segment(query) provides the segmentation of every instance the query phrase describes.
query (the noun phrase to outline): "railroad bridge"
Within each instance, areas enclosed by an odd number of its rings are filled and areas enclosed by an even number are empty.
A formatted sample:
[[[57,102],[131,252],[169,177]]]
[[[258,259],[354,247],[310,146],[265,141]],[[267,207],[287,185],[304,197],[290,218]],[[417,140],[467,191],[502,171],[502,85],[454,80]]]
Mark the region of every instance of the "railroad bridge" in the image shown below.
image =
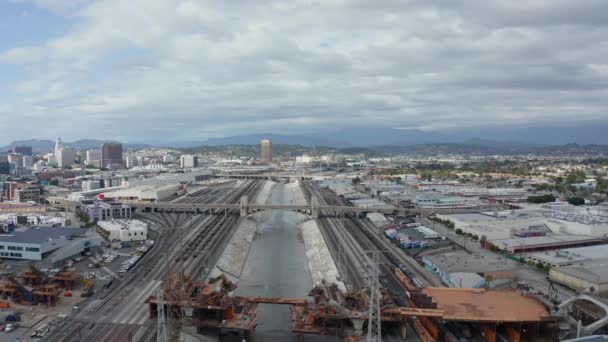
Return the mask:
[[[247,196],[242,196],[239,204],[195,203],[131,203],[130,205],[135,208],[145,212],[168,212],[190,212],[199,213],[208,210],[225,210],[230,209],[239,210],[240,216],[245,217],[252,213],[265,210],[283,210],[294,211],[309,214],[314,218],[325,216],[354,215],[359,216],[364,213],[371,212],[394,213],[396,208],[389,206],[359,207],[347,206],[334,206],[320,205],[316,197],[311,197],[311,204],[291,204],[287,205],[277,204],[250,204]]]
[[[314,178],[311,176],[307,176],[296,174],[237,174],[216,174],[212,177],[221,178],[246,179],[271,180],[287,179],[289,180],[293,179],[300,180],[311,180]]]
[[[300,212],[311,215],[315,219],[321,216],[330,216],[353,215],[359,216],[364,213],[373,212],[380,212],[390,214],[395,213],[396,208],[389,206],[357,207],[351,206],[334,206],[320,205],[317,197],[311,197],[311,204],[291,204],[287,205],[275,204],[250,204],[247,196],[242,196],[239,204],[213,203],[181,203],[159,202],[124,202],[136,210],[144,212],[170,212],[193,213],[216,212],[226,210],[239,210],[240,216],[245,217],[255,212],[267,210],[284,210]],[[55,207],[69,209],[75,209],[79,206],[79,202],[69,201],[64,199],[54,198],[49,198],[49,205]]]

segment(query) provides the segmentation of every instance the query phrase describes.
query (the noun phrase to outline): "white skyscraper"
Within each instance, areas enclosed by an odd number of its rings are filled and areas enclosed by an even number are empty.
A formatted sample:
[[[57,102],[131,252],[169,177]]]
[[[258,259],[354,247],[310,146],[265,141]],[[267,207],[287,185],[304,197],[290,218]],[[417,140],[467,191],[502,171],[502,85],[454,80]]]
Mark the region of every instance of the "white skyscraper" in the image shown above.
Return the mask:
[[[59,156],[59,151],[64,148],[64,145],[62,139],[59,137],[58,137],[55,144],[55,148],[54,152],[57,159],[58,154]]]

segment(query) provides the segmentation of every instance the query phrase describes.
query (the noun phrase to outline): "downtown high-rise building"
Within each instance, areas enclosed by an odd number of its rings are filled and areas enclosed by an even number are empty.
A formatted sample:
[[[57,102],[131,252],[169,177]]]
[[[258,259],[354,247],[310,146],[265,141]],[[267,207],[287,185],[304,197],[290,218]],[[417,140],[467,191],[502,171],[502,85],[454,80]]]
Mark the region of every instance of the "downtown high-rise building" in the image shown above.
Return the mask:
[[[70,167],[75,164],[75,163],[77,156],[76,150],[74,148],[70,148],[62,147],[57,152],[55,156],[56,158],[57,166],[61,168]]]
[[[54,150],[55,158],[58,155],[60,150],[64,148],[64,144],[61,138],[59,136],[56,141]]]
[[[108,167],[112,166],[117,167],[121,167],[123,164],[123,160],[122,156],[123,152],[123,148],[122,144],[118,143],[105,143],[101,145],[101,167]]]
[[[24,156],[32,156],[33,152],[32,146],[25,146],[21,145],[23,146],[14,146],[13,151],[14,153],[18,153]]]
[[[260,141],[261,149],[261,157],[262,161],[269,162],[273,161],[272,160],[272,141],[269,139],[264,139]]]

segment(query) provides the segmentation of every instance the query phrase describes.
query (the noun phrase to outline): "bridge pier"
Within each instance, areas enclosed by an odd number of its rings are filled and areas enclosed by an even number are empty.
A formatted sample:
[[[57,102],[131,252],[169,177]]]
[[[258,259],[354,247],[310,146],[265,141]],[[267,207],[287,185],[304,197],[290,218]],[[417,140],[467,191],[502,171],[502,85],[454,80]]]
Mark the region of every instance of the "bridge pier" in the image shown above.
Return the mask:
[[[247,196],[243,196],[241,197],[240,206],[240,216],[242,217],[246,217],[248,214],[249,209],[248,206],[248,198]]]
[[[311,215],[313,219],[318,219],[319,217],[319,202],[317,198],[313,196],[312,198],[311,196]]]

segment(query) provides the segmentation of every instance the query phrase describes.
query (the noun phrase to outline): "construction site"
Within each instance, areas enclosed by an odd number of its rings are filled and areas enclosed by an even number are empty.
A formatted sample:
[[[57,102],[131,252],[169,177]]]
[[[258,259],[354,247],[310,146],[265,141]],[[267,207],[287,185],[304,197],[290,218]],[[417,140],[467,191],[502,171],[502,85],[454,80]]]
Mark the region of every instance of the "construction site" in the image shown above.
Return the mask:
[[[475,341],[558,341],[558,317],[551,316],[551,310],[536,298],[515,290],[463,289],[444,288],[439,279],[384,238],[381,232],[366,219],[325,208],[353,205],[341,197],[312,180],[228,180],[188,191],[187,195],[171,200],[175,204],[240,203],[245,196],[250,203],[306,205],[314,201],[319,204],[318,219],[301,212],[272,209],[249,213],[245,216],[237,209],[208,209],[195,212],[178,209],[167,209],[134,212],[138,219],[147,220],[158,235],[155,246],[147,253],[131,272],[82,302],[78,311],[59,321],[45,341],[175,341],[181,339],[204,341],[243,341],[291,340],[330,341],[455,341],[465,339]],[[26,275],[22,284],[38,284],[36,300],[54,301],[58,293],[46,286],[75,286],[65,278],[43,281]],[[22,290],[4,286],[12,294]]]

